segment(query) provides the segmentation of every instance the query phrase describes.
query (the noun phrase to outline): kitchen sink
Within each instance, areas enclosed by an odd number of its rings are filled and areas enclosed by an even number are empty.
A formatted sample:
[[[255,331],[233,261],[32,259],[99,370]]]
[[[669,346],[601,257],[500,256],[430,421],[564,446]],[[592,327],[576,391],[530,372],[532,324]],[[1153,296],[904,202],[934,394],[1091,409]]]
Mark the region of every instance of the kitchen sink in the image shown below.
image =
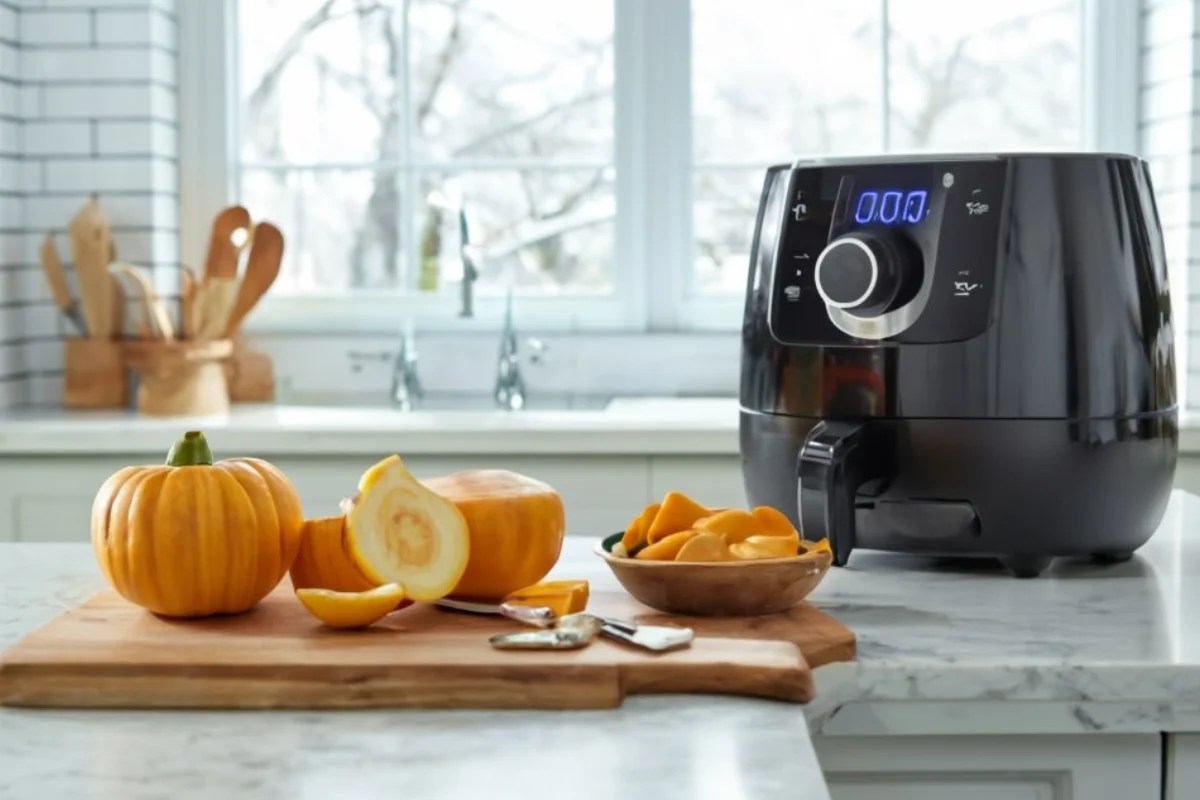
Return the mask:
[[[385,393],[365,395],[361,394],[306,392],[281,393],[276,402],[283,405],[347,408],[366,408],[401,411],[398,407],[392,404]],[[551,393],[531,393],[526,398],[523,411],[604,411],[614,398],[610,395]],[[427,393],[424,398],[413,403],[411,411],[436,412],[477,412],[500,411],[490,394],[478,393]]]

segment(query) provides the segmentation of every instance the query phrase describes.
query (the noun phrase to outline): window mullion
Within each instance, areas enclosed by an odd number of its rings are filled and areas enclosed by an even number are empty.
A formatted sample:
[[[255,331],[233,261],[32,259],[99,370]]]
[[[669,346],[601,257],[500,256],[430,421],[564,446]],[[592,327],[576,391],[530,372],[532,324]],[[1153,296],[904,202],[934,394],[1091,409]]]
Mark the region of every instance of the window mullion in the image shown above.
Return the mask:
[[[650,209],[647,182],[646,100],[644,75],[647,62],[646,4],[639,0],[614,0],[614,111],[613,158],[615,169],[615,197],[613,285],[615,296],[625,301],[625,325],[639,329],[647,328],[650,291],[648,283],[650,256],[648,243],[653,227],[649,219]]]
[[[421,270],[420,245],[416,235],[416,218],[420,200],[417,196],[417,182],[416,171],[412,169],[413,159],[413,140],[415,133],[413,124],[412,85],[412,58],[411,49],[412,41],[410,25],[411,0],[404,0],[402,11],[402,42],[401,87],[404,111],[401,129],[401,173],[399,180],[402,196],[399,204],[401,219],[397,221],[406,258],[403,288],[414,292],[419,286]]]
[[[890,75],[890,7],[889,0],[879,0],[880,26],[881,33],[880,40],[881,120],[881,148],[884,153],[891,151]]]
[[[646,223],[644,283],[647,300],[646,325],[653,330],[677,330],[686,299],[692,260],[692,199],[691,27],[690,0],[657,0],[651,3],[635,2],[641,9],[644,27],[640,41],[642,65],[642,118],[638,122],[644,141],[644,164],[638,179],[644,200],[643,218]]]
[[[1141,67],[1140,39],[1141,21],[1140,3],[1103,0],[1081,0],[1082,98],[1081,108],[1083,143],[1087,149],[1123,153],[1137,153],[1139,140],[1138,122]]]

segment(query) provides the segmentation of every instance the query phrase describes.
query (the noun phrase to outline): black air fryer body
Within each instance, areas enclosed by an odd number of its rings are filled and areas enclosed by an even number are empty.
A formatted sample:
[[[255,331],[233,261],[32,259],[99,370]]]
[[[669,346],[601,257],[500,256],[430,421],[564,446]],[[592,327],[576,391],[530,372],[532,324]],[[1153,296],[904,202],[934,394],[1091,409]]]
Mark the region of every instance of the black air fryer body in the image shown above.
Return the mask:
[[[1172,327],[1161,230],[1147,167],[1137,158],[1096,154],[1038,154],[815,161],[768,169],[757,219],[745,308],[741,373],[741,455],[749,502],[783,509],[811,540],[829,536],[837,564],[845,564],[853,548],[999,557],[1019,576],[1037,575],[1055,557],[1085,555],[1121,561],[1148,540],[1161,520],[1173,481],[1178,438]]]

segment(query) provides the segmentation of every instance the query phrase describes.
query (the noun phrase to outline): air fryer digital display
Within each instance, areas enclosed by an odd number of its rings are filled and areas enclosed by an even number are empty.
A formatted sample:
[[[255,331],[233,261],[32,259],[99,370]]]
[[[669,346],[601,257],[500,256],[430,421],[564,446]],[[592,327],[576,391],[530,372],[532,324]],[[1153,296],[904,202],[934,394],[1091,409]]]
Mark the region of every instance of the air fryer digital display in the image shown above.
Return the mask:
[[[928,216],[930,210],[928,189],[881,189],[870,188],[860,190],[851,200],[854,222],[858,225],[865,226],[875,224],[889,226],[918,224]]]
[[[888,337],[888,341],[916,343],[959,341],[981,334],[989,324],[1007,167],[1006,160],[988,157],[974,160],[882,163],[802,167],[780,174],[784,210],[775,251],[775,268],[769,322],[773,335],[784,344],[847,344],[854,339],[834,326],[814,283],[815,264],[824,248],[838,237],[861,229],[882,228],[907,240],[920,255],[917,268],[929,283],[926,305],[908,328]]]

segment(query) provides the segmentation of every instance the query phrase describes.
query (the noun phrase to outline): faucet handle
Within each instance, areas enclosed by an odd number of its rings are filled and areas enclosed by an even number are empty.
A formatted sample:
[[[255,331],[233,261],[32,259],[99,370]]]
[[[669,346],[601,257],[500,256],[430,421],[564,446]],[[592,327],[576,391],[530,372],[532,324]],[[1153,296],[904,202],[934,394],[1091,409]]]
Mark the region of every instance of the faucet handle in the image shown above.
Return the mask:
[[[531,364],[541,364],[543,361],[543,355],[549,350],[548,346],[541,340],[534,337],[527,337],[525,341],[531,352],[529,359]]]

